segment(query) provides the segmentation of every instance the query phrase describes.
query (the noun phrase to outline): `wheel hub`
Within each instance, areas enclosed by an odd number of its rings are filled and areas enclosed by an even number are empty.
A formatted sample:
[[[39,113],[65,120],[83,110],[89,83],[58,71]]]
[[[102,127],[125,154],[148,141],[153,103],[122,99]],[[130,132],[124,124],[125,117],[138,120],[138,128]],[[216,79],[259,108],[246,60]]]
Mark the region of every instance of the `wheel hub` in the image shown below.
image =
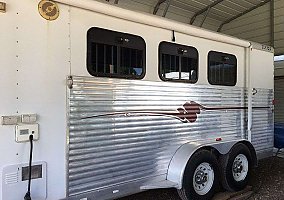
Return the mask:
[[[202,172],[204,171],[199,170],[196,174],[195,177],[195,181],[197,184],[201,184],[205,183],[208,179],[207,175],[209,174]]]
[[[232,167],[232,171],[233,177],[236,181],[242,181],[247,177],[248,171],[248,161],[247,157],[243,154],[238,154],[234,160]]]
[[[212,188],[214,180],[214,172],[210,164],[205,162],[203,163],[201,163],[196,169],[194,173],[193,180],[193,185],[194,189],[197,194],[202,195],[206,194]]]
[[[238,162],[240,161],[235,161],[233,165],[233,171],[236,173],[241,173],[243,169],[242,161]]]

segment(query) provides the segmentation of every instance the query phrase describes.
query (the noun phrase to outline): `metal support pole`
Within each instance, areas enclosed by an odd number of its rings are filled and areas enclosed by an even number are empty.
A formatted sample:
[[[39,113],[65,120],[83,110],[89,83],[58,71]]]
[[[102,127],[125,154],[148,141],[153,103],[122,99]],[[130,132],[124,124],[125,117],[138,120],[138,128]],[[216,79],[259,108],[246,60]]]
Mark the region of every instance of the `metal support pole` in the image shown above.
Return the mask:
[[[274,47],[274,42],[275,38],[273,37],[275,37],[274,32],[274,0],[271,0],[270,3],[270,46]]]
[[[220,25],[217,31],[218,32],[220,32],[222,28],[225,24],[227,24],[236,19],[256,9],[262,6],[271,1],[272,0],[266,0],[260,3],[261,4],[256,5],[249,9],[231,18],[230,18],[222,23]]]
[[[170,5],[171,1],[172,0],[167,0],[167,4],[162,16],[165,17]]]

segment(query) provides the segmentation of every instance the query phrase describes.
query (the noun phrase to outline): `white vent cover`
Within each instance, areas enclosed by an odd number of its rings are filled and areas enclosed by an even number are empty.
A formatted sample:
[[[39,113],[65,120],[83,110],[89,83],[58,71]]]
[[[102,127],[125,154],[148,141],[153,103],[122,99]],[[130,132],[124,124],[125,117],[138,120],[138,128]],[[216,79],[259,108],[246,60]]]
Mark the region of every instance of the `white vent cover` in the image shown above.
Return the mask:
[[[28,182],[27,178],[28,164],[26,163],[24,164],[10,165],[3,168],[2,175],[2,200],[8,200],[23,199],[27,189]],[[46,162],[34,162],[32,165],[32,170],[33,170],[32,174],[31,193],[32,200],[46,200]]]
[[[10,184],[14,184],[18,183],[19,179],[19,175],[18,170],[17,172],[9,173],[5,174],[5,184],[10,185]]]

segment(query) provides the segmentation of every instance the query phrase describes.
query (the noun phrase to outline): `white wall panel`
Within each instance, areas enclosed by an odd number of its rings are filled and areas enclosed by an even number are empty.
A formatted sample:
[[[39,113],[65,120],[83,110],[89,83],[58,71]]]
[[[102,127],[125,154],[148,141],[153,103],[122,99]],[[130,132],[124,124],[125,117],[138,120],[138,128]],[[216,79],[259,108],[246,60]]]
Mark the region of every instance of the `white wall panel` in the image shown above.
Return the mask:
[[[66,157],[65,153],[66,139],[66,114],[65,110],[66,104],[65,100],[66,92],[66,87],[65,83],[66,77],[69,73],[69,28],[68,24],[69,20],[68,6],[60,5],[60,15],[58,19],[54,21],[47,21],[39,15],[37,2],[28,0],[24,1],[6,0],[7,6],[7,13],[0,13],[0,42],[1,46],[0,57],[1,62],[0,69],[0,89],[1,93],[0,116],[28,114],[37,114],[39,126],[39,140],[34,142],[33,162],[39,162],[43,161],[47,163],[47,200],[52,200],[64,198],[66,181],[65,177],[65,163]],[[8,165],[28,163],[29,159],[29,143],[15,143],[15,126],[9,125],[0,125],[0,200],[6,200],[1,196],[4,192],[2,186],[2,169]],[[10,199],[23,199],[22,188],[15,190]],[[33,189],[39,186],[32,181],[32,195],[40,195],[40,190]]]

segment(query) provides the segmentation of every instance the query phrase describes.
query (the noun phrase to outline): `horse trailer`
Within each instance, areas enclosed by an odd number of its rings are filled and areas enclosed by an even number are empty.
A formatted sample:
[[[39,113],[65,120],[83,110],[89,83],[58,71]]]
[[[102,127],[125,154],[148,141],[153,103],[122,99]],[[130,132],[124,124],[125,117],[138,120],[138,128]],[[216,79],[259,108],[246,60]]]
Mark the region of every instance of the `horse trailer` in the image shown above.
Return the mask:
[[[211,199],[219,185],[229,191],[239,191],[247,185],[250,171],[256,165],[258,160],[272,155],[273,149],[274,120],[273,113],[274,86],[273,69],[273,48],[268,46],[239,39],[160,17],[128,10],[91,0],[20,0],[6,0],[0,3],[0,41],[1,45],[0,58],[1,63],[0,74],[0,114],[1,118],[0,133],[1,158],[0,163],[0,200],[16,200],[20,199],[47,200],[61,199],[76,200],[101,200],[114,199],[147,190],[162,188],[176,188],[182,200]]]

